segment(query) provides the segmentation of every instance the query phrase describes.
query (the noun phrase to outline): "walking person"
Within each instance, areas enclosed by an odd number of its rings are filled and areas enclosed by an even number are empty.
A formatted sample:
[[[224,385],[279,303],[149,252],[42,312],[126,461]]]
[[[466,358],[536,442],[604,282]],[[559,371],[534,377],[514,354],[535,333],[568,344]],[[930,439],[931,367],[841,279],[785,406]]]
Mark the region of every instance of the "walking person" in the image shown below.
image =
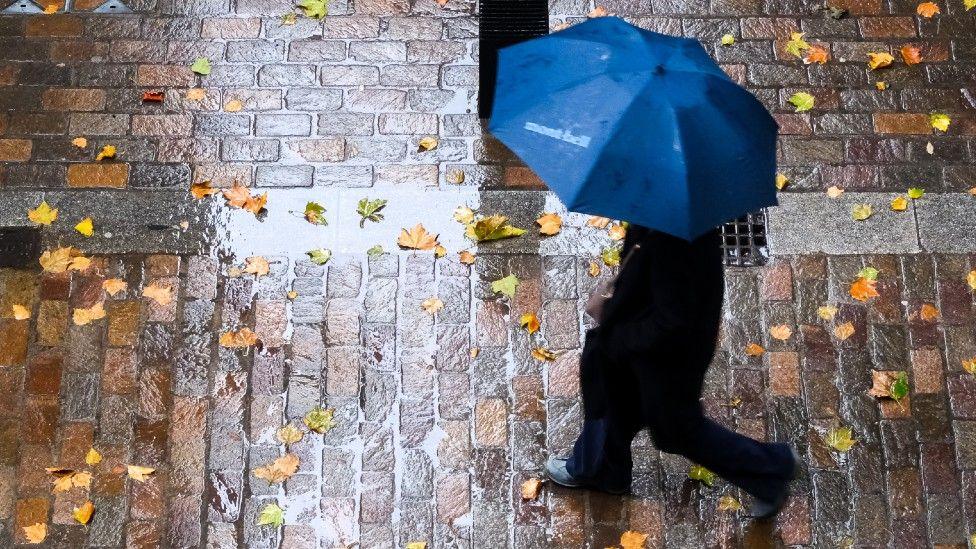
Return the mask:
[[[546,468],[552,482],[569,487],[586,487],[617,494],[629,492],[632,471],[631,442],[639,431],[648,427],[656,446],[662,451],[679,454],[723,477],[757,499],[752,515],[765,518],[776,513],[785,501],[797,461],[788,445],[763,443],[728,430],[703,415],[700,398],[704,376],[716,347],[724,292],[722,253],[717,229],[690,241],[640,226],[629,226],[622,254],[626,258],[611,296],[603,306],[600,325],[587,333],[581,363],[581,383],[585,424],[569,458],[550,458]]]

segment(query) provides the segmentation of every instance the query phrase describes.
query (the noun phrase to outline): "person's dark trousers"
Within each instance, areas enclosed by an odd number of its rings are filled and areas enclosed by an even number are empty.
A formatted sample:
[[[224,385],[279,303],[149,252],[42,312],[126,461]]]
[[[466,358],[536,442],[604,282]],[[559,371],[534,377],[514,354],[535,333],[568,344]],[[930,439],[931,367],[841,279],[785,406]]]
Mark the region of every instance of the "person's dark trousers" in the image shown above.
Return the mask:
[[[632,471],[631,441],[642,428],[648,427],[658,450],[681,455],[721,476],[753,496],[766,500],[776,499],[792,477],[794,464],[789,447],[784,444],[762,443],[724,428],[703,415],[699,400],[707,362],[702,360],[699,368],[690,367],[687,362],[678,367],[650,356],[616,361],[601,349],[600,334],[597,328],[588,332],[581,360],[581,382],[583,386],[585,415],[583,430],[575,444],[573,453],[567,464],[568,474],[595,487],[615,491],[630,487]],[[676,346],[691,345],[693,341],[673,341]]]

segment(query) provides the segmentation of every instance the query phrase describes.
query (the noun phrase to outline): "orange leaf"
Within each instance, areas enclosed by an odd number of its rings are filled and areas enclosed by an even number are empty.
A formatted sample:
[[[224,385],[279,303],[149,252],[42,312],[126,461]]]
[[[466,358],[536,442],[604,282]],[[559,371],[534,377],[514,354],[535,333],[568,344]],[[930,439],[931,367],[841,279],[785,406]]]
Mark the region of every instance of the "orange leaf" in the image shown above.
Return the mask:
[[[246,327],[236,331],[229,331],[222,334],[219,340],[220,345],[227,348],[246,348],[257,344],[258,340],[258,335]]]
[[[201,181],[192,184],[190,190],[193,197],[197,199],[202,199],[210,195],[217,193],[220,190],[211,187],[211,181]]]
[[[873,297],[878,297],[879,294],[876,289],[876,281],[862,277],[857,279],[850,287],[850,295],[855,299],[859,301],[866,301]]]
[[[36,523],[29,526],[22,527],[23,533],[29,544],[37,544],[42,543],[46,536],[47,532],[47,525],[44,523]]]
[[[588,226],[600,229],[607,227],[611,220],[609,218],[603,217],[593,216],[588,219],[586,223]]]
[[[834,334],[837,338],[841,340],[845,340],[855,333],[855,328],[851,322],[847,322],[839,325],[834,328]]]
[[[830,59],[829,53],[825,47],[818,45],[812,45],[807,51],[807,53],[803,60],[807,64],[817,63],[820,64],[824,64]]]
[[[622,549],[644,549],[648,535],[634,531],[626,531],[621,536],[619,543]]]
[[[900,48],[900,52],[904,61],[908,65],[914,65],[920,63],[922,59],[921,53],[919,48],[910,44],[906,44]]]
[[[89,522],[94,510],[94,505],[91,501],[87,501],[80,507],[74,508],[73,513],[75,520],[81,524],[86,524]]]
[[[745,348],[745,352],[747,356],[753,356],[751,357],[761,356],[765,352],[764,348],[756,343],[749,343]]]
[[[931,304],[926,303],[921,306],[919,313],[920,318],[925,321],[932,321],[936,320],[939,316],[939,312],[937,308]]]
[[[121,279],[115,278],[103,280],[103,288],[109,295],[113,297],[118,294],[118,293],[127,289],[127,283]]]
[[[141,482],[146,482],[149,475],[155,472],[155,468],[135,465],[127,465],[127,475],[134,480]]]
[[[282,482],[292,476],[298,469],[299,463],[299,459],[295,454],[288,453],[278,458],[273,463],[254,469],[254,476],[266,480],[270,483]]]
[[[143,102],[163,102],[164,98],[164,91],[145,91],[142,98]]]
[[[420,250],[430,250],[439,245],[437,235],[433,235],[426,230],[423,225],[419,223],[409,230],[402,228],[397,243],[402,248]]]
[[[619,241],[624,239],[626,235],[626,227],[621,224],[614,224],[610,226],[609,233],[610,238],[615,241]]]
[[[923,2],[918,5],[916,10],[919,15],[926,18],[930,18],[937,14],[941,13],[939,6],[933,2]]]
[[[543,483],[544,482],[537,478],[531,478],[521,483],[521,496],[523,500],[533,500],[537,499],[540,490]]]
[[[520,318],[520,326],[526,329],[530,335],[536,332],[540,329],[540,323],[538,318],[536,314],[532,312],[523,314]]]
[[[171,287],[161,285],[157,282],[153,282],[152,284],[144,288],[142,292],[142,296],[152,299],[158,304],[162,306],[169,305],[173,299],[173,291]]]
[[[468,250],[463,251],[459,252],[459,261],[463,264],[470,265],[474,263],[476,259],[476,256]]]
[[[540,227],[540,234],[549,236],[558,234],[561,231],[562,221],[561,217],[555,213],[546,213],[535,221]]]
[[[770,335],[776,339],[784,341],[788,340],[792,336],[792,331],[789,326],[784,324],[770,327],[769,331]]]
[[[99,302],[89,308],[76,308],[73,312],[73,321],[75,325],[81,326],[86,325],[95,320],[101,319],[107,316],[103,306],[103,302]]]

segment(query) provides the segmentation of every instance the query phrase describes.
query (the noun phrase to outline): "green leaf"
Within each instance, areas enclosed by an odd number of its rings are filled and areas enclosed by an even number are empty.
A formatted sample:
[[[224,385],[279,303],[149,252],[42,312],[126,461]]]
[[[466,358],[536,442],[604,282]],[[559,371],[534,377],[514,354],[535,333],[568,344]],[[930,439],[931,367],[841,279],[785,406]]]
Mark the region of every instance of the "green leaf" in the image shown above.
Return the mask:
[[[799,58],[803,58],[803,51],[804,51],[810,48],[809,44],[803,39],[804,33],[793,32],[790,39],[787,43],[785,48],[786,52],[791,54]]]
[[[384,218],[383,214],[379,213],[387,204],[387,200],[380,199],[370,200],[367,198],[363,198],[358,202],[357,211],[361,218],[360,223],[360,228],[364,227],[366,221],[380,222]]]
[[[721,37],[721,44],[725,46],[729,46],[734,44],[735,40],[735,37],[731,34],[726,34]]]
[[[716,474],[706,468],[699,465],[692,465],[688,472],[688,477],[691,479],[700,481],[710,487],[714,485]]]
[[[306,220],[313,224],[325,226],[329,224],[324,215],[326,210],[322,205],[313,201],[307,203],[304,214]]]
[[[815,97],[806,92],[797,92],[792,95],[787,101],[795,106],[795,112],[803,112],[811,110],[815,103]]]
[[[606,265],[610,267],[618,266],[620,264],[622,247],[620,246],[612,246],[604,249],[601,253],[601,258]]]
[[[524,229],[518,228],[507,224],[508,218],[503,215],[498,214],[483,218],[466,226],[465,235],[469,238],[477,242],[482,242],[520,236],[526,232]]]
[[[879,271],[875,268],[869,266],[865,267],[859,271],[857,277],[866,279],[871,280],[877,280],[878,275]]]
[[[323,248],[319,248],[306,252],[312,262],[318,265],[323,265],[330,260],[332,255],[331,251]]]
[[[198,57],[191,66],[190,68],[194,73],[202,75],[209,75],[211,72],[211,65],[209,59],[205,57]]]
[[[907,193],[910,199],[919,199],[923,197],[925,192],[923,188],[918,188],[912,187],[914,188],[909,188]]]
[[[852,209],[852,218],[856,221],[863,221],[869,218],[873,215],[873,210],[871,204],[856,204]]]
[[[310,430],[320,434],[324,434],[336,426],[333,417],[334,413],[334,409],[330,408],[326,409],[317,406],[311,410],[304,416],[303,421]]]
[[[257,525],[271,525],[275,527],[279,527],[283,525],[284,521],[283,509],[275,503],[269,503],[261,510],[257,521]]]
[[[327,0],[301,0],[298,5],[303,11],[305,16],[316,19],[322,19],[328,14],[328,4]]]
[[[856,441],[853,437],[852,429],[848,427],[840,427],[830,429],[824,438],[824,442],[830,447],[839,452],[844,453],[848,452],[854,445]]]
[[[376,256],[380,255],[385,251],[381,245],[377,244],[368,249],[366,252],[368,256]]]
[[[896,378],[892,383],[889,389],[890,396],[897,401],[907,396],[909,392],[909,388],[907,376],[907,372],[902,371],[898,373]]]
[[[491,285],[491,290],[495,293],[499,293],[513,299],[517,287],[521,281],[513,274],[510,275],[492,282]]]

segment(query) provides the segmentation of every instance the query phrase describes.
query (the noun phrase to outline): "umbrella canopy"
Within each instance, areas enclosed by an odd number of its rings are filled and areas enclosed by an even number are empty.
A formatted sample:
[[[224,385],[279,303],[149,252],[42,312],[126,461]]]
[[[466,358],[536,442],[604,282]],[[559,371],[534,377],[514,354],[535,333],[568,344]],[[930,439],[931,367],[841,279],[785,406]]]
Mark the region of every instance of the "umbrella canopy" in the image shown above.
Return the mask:
[[[775,205],[775,155],[777,124],[756,98],[729,78],[696,40],[669,36],[641,29],[615,17],[600,17],[581,23],[559,32],[504,48],[499,53],[498,79],[489,130],[521,158],[557,194],[569,210],[625,220],[690,240],[722,223],[765,206]]]

